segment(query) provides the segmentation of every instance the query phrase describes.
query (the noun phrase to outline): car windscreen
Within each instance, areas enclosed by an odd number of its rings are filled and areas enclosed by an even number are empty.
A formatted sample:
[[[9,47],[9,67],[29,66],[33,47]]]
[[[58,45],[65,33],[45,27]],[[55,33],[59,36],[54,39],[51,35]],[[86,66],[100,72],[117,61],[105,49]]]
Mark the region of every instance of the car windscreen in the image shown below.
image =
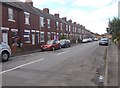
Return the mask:
[[[59,44],[64,44],[66,42],[63,40],[59,42],[61,43]]]
[[[101,39],[101,41],[108,41],[108,39]]]
[[[53,40],[51,40],[46,43],[49,45],[53,44]]]

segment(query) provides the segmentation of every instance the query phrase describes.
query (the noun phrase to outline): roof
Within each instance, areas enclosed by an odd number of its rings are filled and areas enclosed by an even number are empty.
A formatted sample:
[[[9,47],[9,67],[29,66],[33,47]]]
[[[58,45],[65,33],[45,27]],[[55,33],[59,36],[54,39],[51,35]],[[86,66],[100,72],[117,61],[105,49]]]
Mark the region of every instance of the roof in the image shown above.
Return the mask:
[[[5,4],[16,8],[21,9],[23,9],[21,7],[12,2],[2,2],[2,4]]]
[[[40,9],[37,8],[24,3],[25,2],[22,2],[18,0],[11,0],[14,1],[19,1],[17,2],[6,2],[8,1],[12,1],[10,0],[5,0],[7,1],[2,3],[4,3],[11,6],[21,9],[26,12],[27,12],[38,15],[44,17],[48,18],[55,21],[59,21],[59,22],[73,26],[76,26],[76,24],[71,23],[62,19],[63,18],[59,18],[49,13],[46,13]],[[2,0],[0,0],[0,1],[1,1]]]
[[[27,12],[39,15],[39,14],[36,10],[35,11],[33,7],[29,5],[24,3],[25,2],[12,2],[19,6],[26,12]]]

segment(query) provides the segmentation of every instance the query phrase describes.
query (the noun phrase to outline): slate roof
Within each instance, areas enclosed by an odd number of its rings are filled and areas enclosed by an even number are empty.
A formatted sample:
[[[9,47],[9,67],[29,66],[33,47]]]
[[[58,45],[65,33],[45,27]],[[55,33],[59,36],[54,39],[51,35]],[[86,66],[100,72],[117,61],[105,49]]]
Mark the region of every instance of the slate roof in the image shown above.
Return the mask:
[[[7,5],[20,9],[23,9],[21,7],[17,5],[13,2],[3,2],[1,3]]]
[[[61,22],[65,24],[71,25],[72,26],[76,26],[74,24],[64,20],[61,18],[59,18],[49,13],[45,13],[45,12],[35,7],[30,6],[30,5],[24,3],[24,2],[18,1],[20,2],[1,2],[3,3],[17,8],[21,9],[26,12],[27,12],[38,15],[43,17],[48,18],[52,20]],[[10,1],[12,0],[4,0],[6,1]],[[12,1],[17,1],[18,0],[14,0]],[[0,1],[1,1],[2,0],[0,0]]]

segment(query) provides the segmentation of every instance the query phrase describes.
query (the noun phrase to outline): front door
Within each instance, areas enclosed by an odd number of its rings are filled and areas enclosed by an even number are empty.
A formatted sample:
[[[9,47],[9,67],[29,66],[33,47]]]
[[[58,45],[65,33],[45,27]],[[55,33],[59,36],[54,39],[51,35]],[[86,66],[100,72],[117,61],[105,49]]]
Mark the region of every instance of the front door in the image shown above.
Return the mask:
[[[32,34],[32,44],[35,44],[35,36],[36,35]]]
[[[8,33],[6,32],[7,33],[2,33],[3,42],[7,44],[8,44]]]

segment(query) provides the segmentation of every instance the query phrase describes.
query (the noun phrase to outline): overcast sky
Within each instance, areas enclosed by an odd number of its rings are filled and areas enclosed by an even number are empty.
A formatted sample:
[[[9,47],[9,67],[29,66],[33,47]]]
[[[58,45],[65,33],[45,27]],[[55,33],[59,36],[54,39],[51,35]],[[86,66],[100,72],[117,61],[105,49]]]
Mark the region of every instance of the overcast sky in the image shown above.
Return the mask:
[[[80,24],[85,26],[86,28],[87,29],[92,31],[93,32],[97,33],[102,34],[106,32],[106,28],[108,25],[108,21],[109,17],[111,19],[114,17],[118,17],[118,1],[120,0],[32,0],[34,4],[34,6],[41,9],[45,8],[49,8],[51,14],[58,13],[60,14],[60,17],[67,17],[67,20],[72,19],[74,23],[75,22],[80,23]],[[20,0],[23,1],[24,3],[24,0]]]

